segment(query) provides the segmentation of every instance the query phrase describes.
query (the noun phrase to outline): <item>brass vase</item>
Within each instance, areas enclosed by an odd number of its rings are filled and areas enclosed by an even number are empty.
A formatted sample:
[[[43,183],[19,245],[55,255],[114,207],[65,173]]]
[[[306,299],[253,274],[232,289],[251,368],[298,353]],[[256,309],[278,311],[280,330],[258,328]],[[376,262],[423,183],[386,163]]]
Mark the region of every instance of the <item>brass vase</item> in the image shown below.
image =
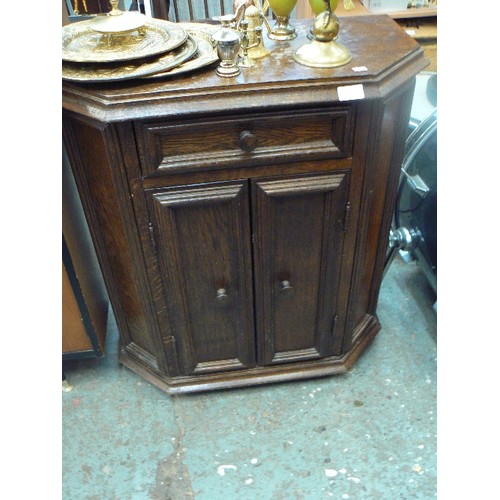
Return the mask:
[[[310,33],[308,37],[312,40],[298,49],[293,56],[294,60],[300,64],[312,67],[329,68],[342,66],[351,61],[352,57],[348,49],[336,41],[338,35],[340,24],[338,19],[334,12],[338,4],[338,0],[309,0],[311,7],[315,12],[319,11],[313,23]],[[321,10],[321,2],[324,8]]]

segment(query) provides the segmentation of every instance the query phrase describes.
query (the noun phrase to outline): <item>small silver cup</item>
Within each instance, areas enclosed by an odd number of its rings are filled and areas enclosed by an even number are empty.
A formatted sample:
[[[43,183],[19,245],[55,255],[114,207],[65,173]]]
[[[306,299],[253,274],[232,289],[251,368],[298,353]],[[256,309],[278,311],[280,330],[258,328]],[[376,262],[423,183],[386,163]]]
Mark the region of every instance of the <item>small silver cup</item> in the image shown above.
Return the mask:
[[[216,71],[217,75],[223,77],[234,77],[240,74],[240,70],[236,63],[241,43],[241,39],[236,31],[228,28],[222,28],[211,36],[217,44],[217,52],[221,62]]]

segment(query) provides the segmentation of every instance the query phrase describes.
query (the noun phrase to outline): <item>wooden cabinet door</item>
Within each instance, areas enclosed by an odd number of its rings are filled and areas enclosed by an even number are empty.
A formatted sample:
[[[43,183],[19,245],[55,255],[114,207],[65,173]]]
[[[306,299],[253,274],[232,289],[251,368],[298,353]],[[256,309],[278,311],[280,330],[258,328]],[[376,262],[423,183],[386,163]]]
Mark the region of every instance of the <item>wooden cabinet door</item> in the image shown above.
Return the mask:
[[[349,172],[342,171],[334,173],[276,178],[256,179],[252,183],[253,225],[258,363],[264,365],[325,357],[333,354],[334,337],[337,320],[337,302],[346,218],[350,207],[347,201],[349,182]]]
[[[236,369],[255,366],[255,348],[252,298],[251,253],[248,181],[236,181],[147,190],[147,198],[152,224],[151,229],[163,285],[166,305],[172,324],[179,356],[181,373],[196,374]]]

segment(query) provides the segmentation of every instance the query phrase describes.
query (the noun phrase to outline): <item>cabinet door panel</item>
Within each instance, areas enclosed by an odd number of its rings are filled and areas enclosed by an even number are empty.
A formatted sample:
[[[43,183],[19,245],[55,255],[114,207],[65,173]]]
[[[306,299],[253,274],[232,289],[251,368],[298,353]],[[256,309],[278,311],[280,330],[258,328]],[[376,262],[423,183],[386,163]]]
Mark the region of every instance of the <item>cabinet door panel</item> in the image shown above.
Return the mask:
[[[236,369],[255,365],[255,356],[252,299],[248,186],[247,181],[241,182],[217,183],[150,191],[148,197],[153,224],[154,242],[164,285],[167,306],[174,326],[176,343],[179,347],[182,367],[185,374]]]
[[[344,236],[344,222],[346,210],[349,179],[348,171],[332,174],[314,175],[256,180],[252,185],[254,207],[253,220],[255,255],[255,284],[258,355],[259,364],[268,364],[323,357],[333,355],[333,340],[337,311],[336,303]]]

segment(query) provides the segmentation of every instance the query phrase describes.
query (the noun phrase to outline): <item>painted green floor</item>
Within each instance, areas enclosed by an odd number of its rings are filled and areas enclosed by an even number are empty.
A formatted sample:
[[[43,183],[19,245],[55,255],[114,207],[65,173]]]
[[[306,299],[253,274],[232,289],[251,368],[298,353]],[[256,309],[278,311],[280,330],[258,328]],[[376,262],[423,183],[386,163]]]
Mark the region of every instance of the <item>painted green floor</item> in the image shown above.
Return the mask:
[[[107,355],[104,359],[73,362],[65,365],[67,377],[74,387],[71,392],[62,393],[63,500],[157,500],[310,499],[431,499],[436,495],[436,316],[432,308],[435,297],[416,264],[404,264],[396,258],[383,282],[378,311],[383,329],[348,374],[327,378],[184,396],[170,397],[117,363],[117,329],[112,324],[108,335]]]

